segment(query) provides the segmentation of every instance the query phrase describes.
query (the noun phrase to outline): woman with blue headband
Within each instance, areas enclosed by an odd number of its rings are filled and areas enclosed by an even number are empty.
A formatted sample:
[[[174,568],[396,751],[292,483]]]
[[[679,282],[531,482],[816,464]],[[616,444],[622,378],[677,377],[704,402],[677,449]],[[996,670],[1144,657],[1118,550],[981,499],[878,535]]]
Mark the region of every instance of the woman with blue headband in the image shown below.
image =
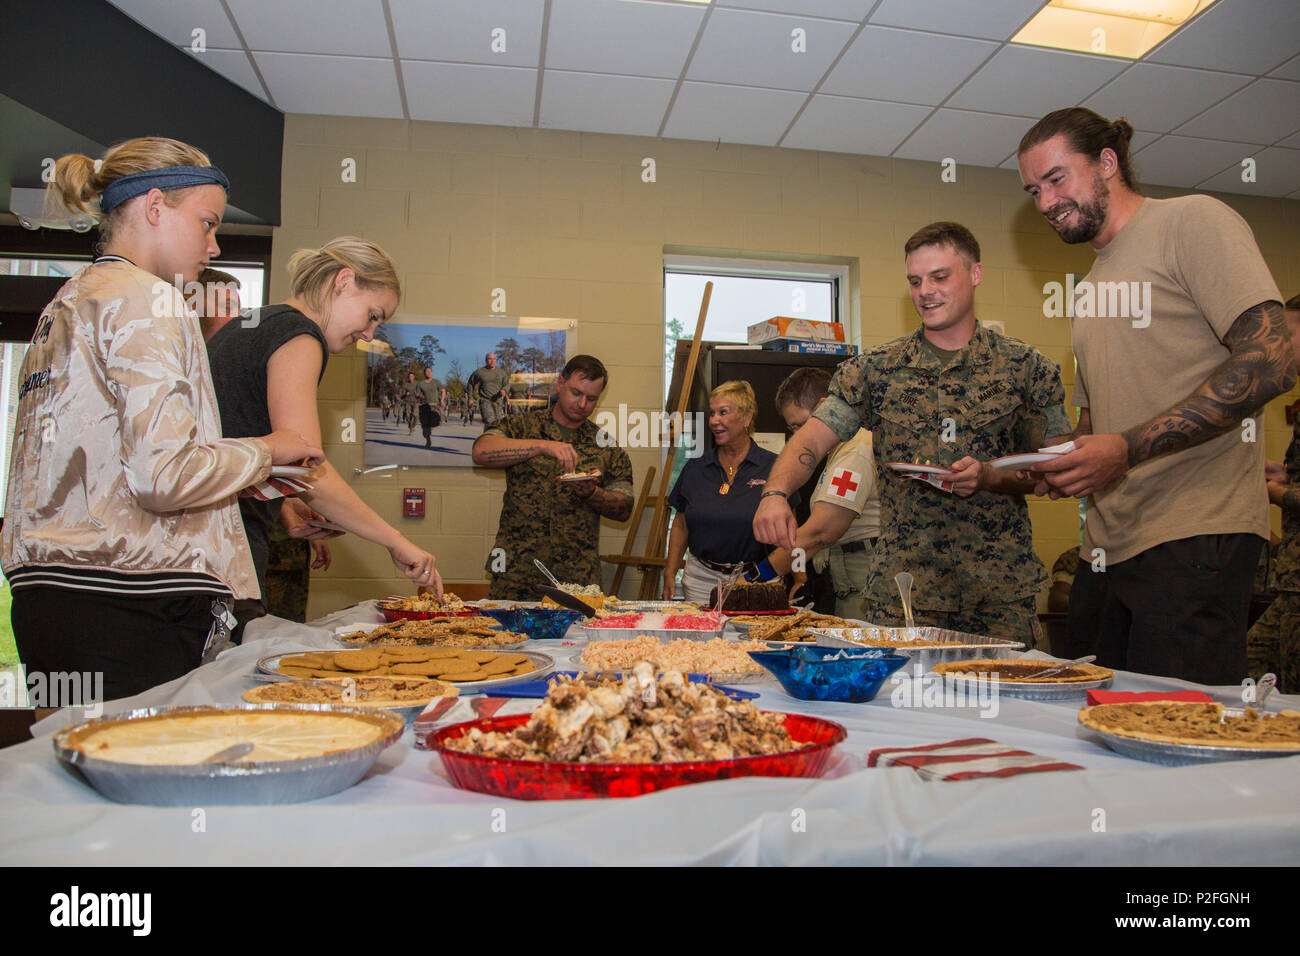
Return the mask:
[[[126,697],[187,673],[224,634],[229,599],[258,596],[257,579],[234,496],[268,477],[272,465],[322,458],[321,449],[290,429],[256,438],[222,439],[213,385],[198,321],[186,308],[181,292],[220,251],[214,236],[224,214],[228,181],[200,150],[172,139],[139,138],[114,146],[98,161],[82,155],[63,156],[55,165],[50,198],[69,210],[99,217],[100,255],[66,283],[42,313],[22,366],[0,560],[13,592],[12,622],[17,648],[29,675],[76,674],[102,674],[104,698]],[[37,707],[81,702],[34,699]]]

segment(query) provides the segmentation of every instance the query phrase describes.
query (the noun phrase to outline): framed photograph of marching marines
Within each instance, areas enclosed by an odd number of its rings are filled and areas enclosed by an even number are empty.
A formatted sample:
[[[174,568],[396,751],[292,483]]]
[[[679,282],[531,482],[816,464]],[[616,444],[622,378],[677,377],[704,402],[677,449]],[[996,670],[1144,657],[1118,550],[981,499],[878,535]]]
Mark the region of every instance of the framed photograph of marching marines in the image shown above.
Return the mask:
[[[410,319],[380,326],[372,343],[357,343],[367,354],[365,404],[364,461],[367,468],[385,465],[469,467],[471,446],[486,427],[501,418],[548,404],[558,375],[575,347],[576,319],[436,316],[423,321]]]

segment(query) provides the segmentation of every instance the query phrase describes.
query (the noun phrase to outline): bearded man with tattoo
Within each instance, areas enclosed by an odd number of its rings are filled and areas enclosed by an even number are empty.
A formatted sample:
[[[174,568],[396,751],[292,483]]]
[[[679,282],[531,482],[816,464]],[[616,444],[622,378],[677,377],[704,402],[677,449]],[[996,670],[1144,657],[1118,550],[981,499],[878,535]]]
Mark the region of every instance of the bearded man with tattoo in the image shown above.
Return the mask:
[[[1069,305],[1077,369],[1074,403],[1081,409],[1073,453],[1035,467],[1036,493],[1088,499],[1081,563],[1070,596],[1067,647],[1055,650],[1066,658],[1096,652],[1100,664],[1208,684],[1236,684],[1247,674],[1246,633],[1252,579],[1261,548],[1269,536],[1262,428],[1255,417],[1268,401],[1292,388],[1297,377],[1280,295],[1246,222],[1224,203],[1203,194],[1156,200],[1138,193],[1129,152],[1132,125],[1078,107],[1049,113],[1027,132],[1019,145],[1019,168],[1026,191],[1066,243],[1090,242],[1098,257]]]

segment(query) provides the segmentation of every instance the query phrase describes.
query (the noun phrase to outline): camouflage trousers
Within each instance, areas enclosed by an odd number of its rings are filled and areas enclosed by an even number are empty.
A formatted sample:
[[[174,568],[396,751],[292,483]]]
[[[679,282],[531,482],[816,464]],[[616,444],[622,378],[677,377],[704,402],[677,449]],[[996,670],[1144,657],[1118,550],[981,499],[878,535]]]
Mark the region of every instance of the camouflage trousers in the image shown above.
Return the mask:
[[[919,626],[931,626],[1000,639],[1024,642],[1028,651],[1037,648],[1044,643],[1041,625],[1037,615],[1035,597],[1031,596],[1010,603],[981,605],[957,611],[942,611],[914,608],[915,623]],[[868,599],[865,603],[866,620],[874,624],[894,627],[905,626],[901,603],[888,605]]]
[[[1300,592],[1281,592],[1249,630],[1247,636],[1247,651],[1250,676],[1257,680],[1266,673],[1273,672],[1278,676],[1278,692],[1291,694],[1300,693]]]
[[[845,553],[838,544],[812,557],[814,570],[823,570],[818,559],[826,555],[826,565],[830,572],[835,594],[835,614],[842,618],[864,620],[865,604],[863,592],[870,569],[874,549],[868,544],[866,550]]]

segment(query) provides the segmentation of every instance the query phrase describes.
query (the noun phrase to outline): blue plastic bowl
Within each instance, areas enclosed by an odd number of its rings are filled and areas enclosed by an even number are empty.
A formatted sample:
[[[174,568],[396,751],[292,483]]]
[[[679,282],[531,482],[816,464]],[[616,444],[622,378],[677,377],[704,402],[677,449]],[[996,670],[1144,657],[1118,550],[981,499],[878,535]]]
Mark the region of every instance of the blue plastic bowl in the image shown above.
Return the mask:
[[[495,609],[491,608],[482,609],[482,613],[495,619],[507,630],[524,634],[533,639],[558,639],[563,637],[571,625],[585,616],[582,612],[565,608],[553,608],[540,607],[534,608]]]
[[[778,651],[750,651],[750,656],[774,675],[788,694],[796,699],[844,702],[865,702],[874,699],[887,678],[909,661],[908,656],[872,651],[859,651],[818,647],[795,647]]]

